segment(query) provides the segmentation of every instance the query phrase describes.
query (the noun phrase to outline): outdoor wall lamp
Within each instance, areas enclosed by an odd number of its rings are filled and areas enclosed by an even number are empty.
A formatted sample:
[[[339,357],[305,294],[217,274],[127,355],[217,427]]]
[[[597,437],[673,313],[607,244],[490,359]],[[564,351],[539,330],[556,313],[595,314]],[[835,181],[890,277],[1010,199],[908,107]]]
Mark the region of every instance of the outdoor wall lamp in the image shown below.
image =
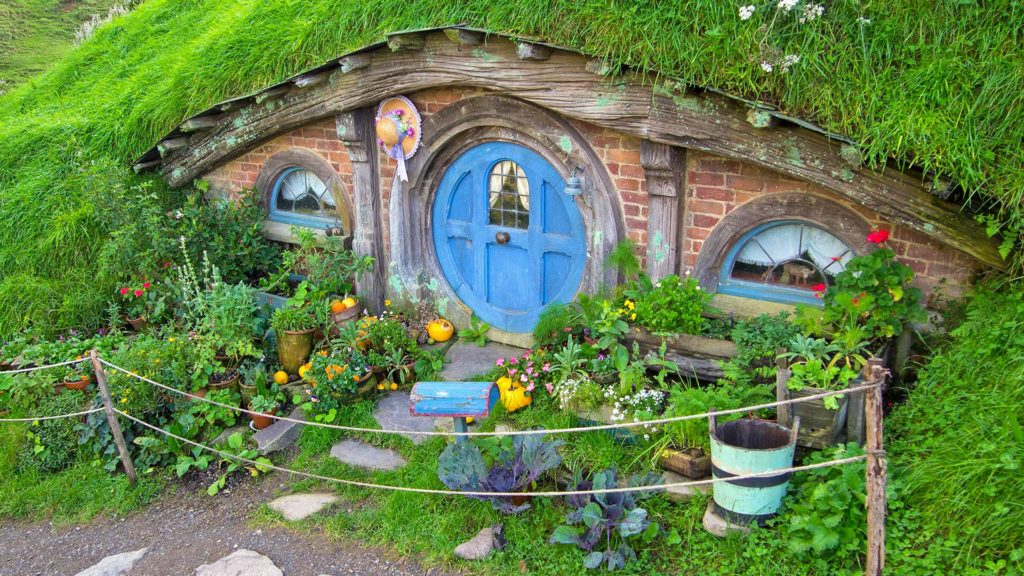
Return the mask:
[[[584,196],[583,183],[580,176],[583,171],[583,167],[578,165],[574,165],[567,180],[564,190],[566,194],[572,197]]]

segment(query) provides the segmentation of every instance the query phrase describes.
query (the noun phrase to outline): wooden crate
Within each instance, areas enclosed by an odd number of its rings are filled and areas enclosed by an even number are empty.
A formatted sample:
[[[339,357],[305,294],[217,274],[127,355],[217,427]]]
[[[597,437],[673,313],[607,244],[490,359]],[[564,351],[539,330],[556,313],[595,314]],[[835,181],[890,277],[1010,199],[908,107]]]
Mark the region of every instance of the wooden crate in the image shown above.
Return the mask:
[[[663,337],[653,334],[641,327],[633,326],[625,338],[630,349],[635,342],[643,352],[658,353],[663,340],[666,346],[666,359],[676,363],[683,374],[692,375],[701,380],[716,381],[724,375],[719,364],[736,356],[737,352],[735,344],[730,340],[721,340],[686,334],[681,334]]]

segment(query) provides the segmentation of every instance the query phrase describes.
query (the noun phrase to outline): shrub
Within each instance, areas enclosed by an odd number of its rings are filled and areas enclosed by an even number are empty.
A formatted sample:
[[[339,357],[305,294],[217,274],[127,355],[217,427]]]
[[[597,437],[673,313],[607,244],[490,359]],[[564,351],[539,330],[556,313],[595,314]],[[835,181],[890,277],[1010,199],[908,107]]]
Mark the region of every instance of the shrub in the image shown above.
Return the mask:
[[[643,286],[634,293],[635,309],[635,323],[657,333],[673,333],[700,334],[706,322],[703,316],[711,296],[702,290],[697,279],[689,276],[683,279],[671,274],[652,284],[647,280],[648,286]]]
[[[29,426],[19,451],[19,465],[45,472],[56,472],[69,466],[76,459],[79,437],[75,425],[77,420],[73,417],[60,419],[37,421]],[[82,410],[86,402],[82,394],[72,391],[66,391],[57,395],[52,394],[42,400],[33,410],[33,415],[44,416],[74,413]]]

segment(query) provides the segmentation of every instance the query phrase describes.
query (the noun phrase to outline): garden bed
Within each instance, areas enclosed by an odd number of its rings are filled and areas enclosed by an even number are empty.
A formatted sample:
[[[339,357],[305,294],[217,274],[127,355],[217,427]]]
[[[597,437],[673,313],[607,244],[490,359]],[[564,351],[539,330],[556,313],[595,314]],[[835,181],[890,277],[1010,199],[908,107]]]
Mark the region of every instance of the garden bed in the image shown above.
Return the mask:
[[[644,353],[658,353],[663,341],[666,347],[666,359],[676,363],[683,374],[692,374],[701,380],[716,381],[724,375],[720,363],[738,355],[736,345],[731,340],[717,339],[687,334],[680,334],[669,336],[658,336],[639,326],[632,326],[625,338],[628,345],[637,344]]]

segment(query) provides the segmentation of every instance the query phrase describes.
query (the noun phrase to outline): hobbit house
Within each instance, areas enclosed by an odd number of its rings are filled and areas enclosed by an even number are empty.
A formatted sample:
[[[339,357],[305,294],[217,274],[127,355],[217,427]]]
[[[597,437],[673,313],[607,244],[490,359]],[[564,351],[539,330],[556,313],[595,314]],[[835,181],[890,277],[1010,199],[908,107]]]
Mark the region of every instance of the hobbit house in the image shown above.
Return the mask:
[[[607,71],[600,61],[575,52],[461,27],[393,34],[386,42],[352,53],[257,93],[226,101],[184,122],[136,163],[136,170],[158,169],[174,187],[205,179],[212,194],[259,194],[267,207],[266,235],[281,242],[291,242],[290,226],[305,226],[349,236],[355,251],[373,256],[380,264],[358,287],[371,304],[408,295],[424,278],[449,317],[464,325],[472,313],[491,325],[495,340],[522,341],[545,305],[616,283],[617,273],[606,257],[622,240],[633,240],[651,277],[695,274],[721,310],[750,314],[815,300],[813,286],[827,284],[852,256],[866,249],[865,238],[872,230],[889,230],[891,247],[916,273],[916,283],[931,297],[957,294],[978,270],[1002,265],[997,250],[977,223],[941,195],[921,173],[863,167],[855,144],[764,106],[705,89],[665,82],[652,71]],[[380,122],[394,119],[404,137],[397,150],[378,139]]]

